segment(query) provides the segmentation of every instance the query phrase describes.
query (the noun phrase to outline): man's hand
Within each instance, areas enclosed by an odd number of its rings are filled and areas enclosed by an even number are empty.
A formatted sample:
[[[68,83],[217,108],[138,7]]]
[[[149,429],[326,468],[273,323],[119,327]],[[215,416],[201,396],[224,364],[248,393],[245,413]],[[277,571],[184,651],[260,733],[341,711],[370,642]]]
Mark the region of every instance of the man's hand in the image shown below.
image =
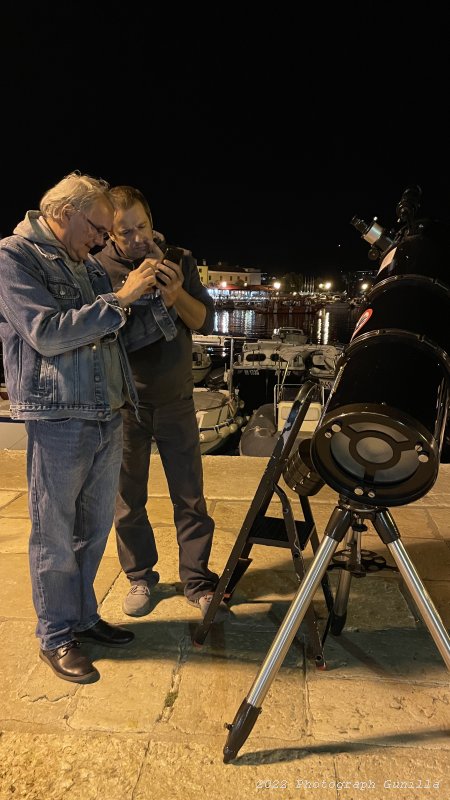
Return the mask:
[[[125,308],[138,299],[144,294],[153,290],[156,284],[155,265],[160,263],[155,259],[146,258],[141,265],[135,269],[130,271],[124,284],[115,294],[122,308]]]
[[[156,269],[157,283],[164,301],[167,308],[171,307],[175,304],[180,292],[184,278],[182,269],[180,265],[166,259],[157,263]]]

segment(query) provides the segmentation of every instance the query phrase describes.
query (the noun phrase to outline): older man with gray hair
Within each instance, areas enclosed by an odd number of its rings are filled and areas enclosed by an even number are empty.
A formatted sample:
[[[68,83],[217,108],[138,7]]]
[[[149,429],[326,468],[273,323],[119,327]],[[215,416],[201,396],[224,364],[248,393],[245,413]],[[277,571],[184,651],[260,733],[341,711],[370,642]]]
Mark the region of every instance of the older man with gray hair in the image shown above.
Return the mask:
[[[103,246],[112,226],[114,211],[107,182],[73,171],[42,196],[39,211],[29,211],[10,236],[0,241],[0,327],[6,383],[13,418],[25,421],[28,435],[27,468],[29,510],[32,524],[29,554],[33,600],[38,620],[36,634],[40,641],[40,658],[63,680],[84,683],[96,680],[100,675],[81,646],[85,642],[119,647],[133,641],[133,633],[100,619],[93,584],[113,520],[113,512],[122,454],[122,423],[120,409],[126,400],[136,406],[137,398],[125,351],[118,333],[126,319],[125,309],[155,285],[155,272],[148,263],[130,273],[120,290],[113,292],[106,273],[89,259],[90,250]]]

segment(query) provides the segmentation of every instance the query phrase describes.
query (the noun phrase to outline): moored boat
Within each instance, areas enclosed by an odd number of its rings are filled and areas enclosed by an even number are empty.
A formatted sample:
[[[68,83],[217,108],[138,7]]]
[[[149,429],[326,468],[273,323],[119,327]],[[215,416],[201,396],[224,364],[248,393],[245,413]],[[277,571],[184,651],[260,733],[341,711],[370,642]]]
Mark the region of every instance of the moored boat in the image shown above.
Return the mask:
[[[279,341],[292,344],[307,344],[308,338],[303,329],[294,327],[285,326],[281,326],[273,330],[272,339],[275,341]]]
[[[273,396],[275,386],[286,380],[292,383],[299,383],[303,380],[306,369],[302,354],[303,345],[299,345],[270,339],[244,342],[241,352],[233,365],[233,382],[245,404],[246,411],[250,413],[262,403],[269,402]]]
[[[337,345],[302,344],[274,339],[244,342],[241,353],[233,364],[233,382],[245,404],[246,412],[250,414],[263,404],[272,403],[276,387],[285,384],[290,384],[298,387],[309,377],[319,382],[323,388],[329,389],[334,379],[336,363],[343,350],[343,346]]]
[[[220,450],[226,443],[231,435],[239,430],[245,421],[241,411],[242,404],[236,394],[230,394],[228,389],[211,390],[206,388],[194,387],[193,395],[199,432],[200,447],[202,455],[211,453]],[[25,450],[27,446],[27,434],[24,421],[19,420],[12,420],[10,413],[10,407],[6,387],[2,384],[0,402],[0,449]],[[151,448],[156,451],[156,447]]]
[[[207,376],[210,372],[212,367],[212,362],[211,357],[207,350],[206,346],[194,341],[192,343],[192,371],[194,384],[196,385],[204,381]]]
[[[230,436],[238,431],[244,423],[244,418],[241,412],[241,404],[237,395],[227,389],[220,389],[216,391],[196,386],[193,393],[197,421],[199,429],[200,448],[202,455],[213,453],[223,448]]]
[[[239,455],[261,457],[270,457],[288,419],[294,400],[285,400],[277,403],[263,404],[252,414],[241,435],[239,443]],[[305,417],[300,427],[296,442],[311,436],[317,425],[323,409],[323,404],[319,402],[311,402],[306,412]]]

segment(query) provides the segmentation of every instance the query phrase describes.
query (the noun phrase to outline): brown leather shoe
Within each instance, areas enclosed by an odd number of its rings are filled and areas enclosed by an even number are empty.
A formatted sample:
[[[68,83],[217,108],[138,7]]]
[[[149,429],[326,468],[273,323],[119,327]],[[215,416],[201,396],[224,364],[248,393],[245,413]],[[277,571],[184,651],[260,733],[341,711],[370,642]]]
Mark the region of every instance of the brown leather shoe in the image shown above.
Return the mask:
[[[129,644],[134,638],[134,633],[119,626],[108,623],[101,618],[95,625],[88,629],[81,632],[74,631],[73,634],[79,642],[86,642],[111,647],[119,647]]]
[[[40,650],[39,654],[41,659],[50,666],[54,673],[61,679],[73,682],[86,683],[90,683],[98,680],[100,676],[97,670],[86,656],[80,652],[80,643],[77,641],[73,641],[52,650]]]

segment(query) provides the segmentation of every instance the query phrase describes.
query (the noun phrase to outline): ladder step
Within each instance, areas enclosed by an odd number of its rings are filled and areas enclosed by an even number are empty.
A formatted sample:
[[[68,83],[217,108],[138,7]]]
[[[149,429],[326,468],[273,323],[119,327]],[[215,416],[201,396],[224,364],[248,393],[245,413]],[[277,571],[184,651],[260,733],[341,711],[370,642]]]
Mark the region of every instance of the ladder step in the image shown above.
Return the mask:
[[[251,544],[258,544],[289,548],[290,546],[287,534],[285,520],[281,518],[267,517],[257,516],[253,523],[247,541]],[[303,550],[309,539],[313,526],[308,525],[306,522],[294,520],[300,547]]]

